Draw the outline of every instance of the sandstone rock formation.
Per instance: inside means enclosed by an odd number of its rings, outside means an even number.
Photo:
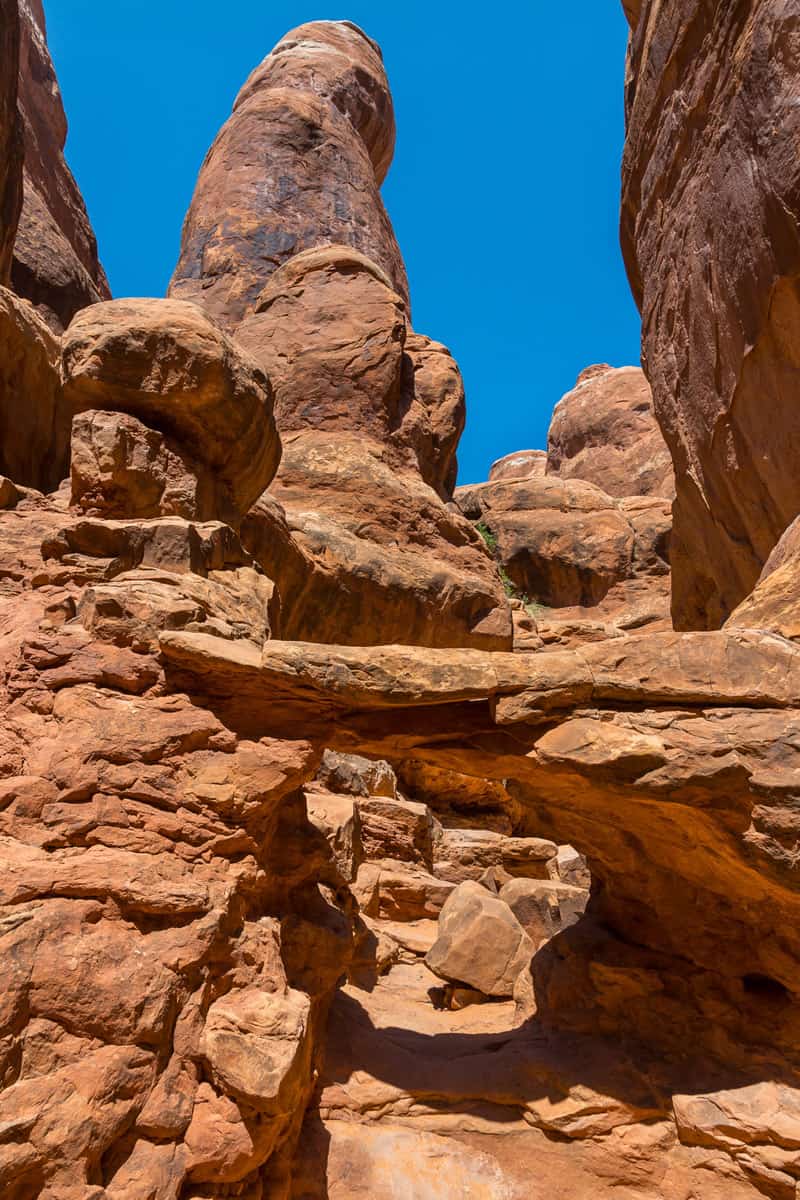
[[[800,60],[794,34],[795,6],[754,0],[738,5],[689,4],[685,0],[646,1],[628,6],[632,25],[627,84],[627,134],[623,166],[622,243],[632,287],[643,316],[643,364],[651,385],[657,415],[674,460],[677,486],[673,556],[673,613],[677,628],[717,628],[753,587],[771,550],[800,508],[800,484],[796,469],[800,436],[795,398],[797,359],[800,190],[796,150],[799,134],[795,92]]]
[[[345,430],[386,446],[393,465],[415,469],[443,500],[450,500],[457,472],[456,448],[465,423],[464,387],[456,364],[446,348],[414,333],[407,326],[404,304],[385,274],[373,262],[345,246],[329,246],[299,254],[274,274],[256,302],[256,312],[238,326],[236,337],[267,372],[276,389],[276,417],[282,433]]]
[[[24,136],[24,198],[14,248],[12,286],[17,293],[30,301],[54,330],[60,333],[79,309],[110,296],[107,280],[99,262],[96,241],[80,192],[63,156],[68,126],[47,42],[43,0],[25,0],[20,4],[21,36],[19,100]]]
[[[800,594],[797,586],[798,570],[800,566],[800,520],[796,519],[786,530],[768,558],[754,589],[737,607],[726,622],[725,628],[753,628],[768,629],[794,640],[800,637]]]
[[[0,1192],[11,1200],[397,1200],[400,1195],[528,1200],[533,1191],[574,1200],[791,1200],[800,1185],[800,892],[797,879],[800,677],[795,591],[798,526],[788,527],[751,592],[720,631],[674,632],[668,625],[669,477],[639,372],[594,367],[558,409],[548,462],[530,450],[500,460],[489,482],[457,492],[465,517],[449,506],[464,410],[462,379],[447,350],[413,332],[377,187],[391,155],[391,101],[376,49],[358,30],[342,22],[307,25],[284,40],[253,77],[208,163],[186,230],[197,298],[100,303],[76,315],[59,340],[21,298],[0,290],[0,963]],[[252,132],[286,174],[276,193],[247,194],[263,177],[242,154]],[[233,225],[201,245],[224,163],[242,166],[229,180]],[[653,41],[672,4],[640,9]],[[531,604],[548,588],[552,611]]]
[[[410,329],[405,269],[378,191],[391,159],[395,139],[392,104],[379,52],[360,30],[346,22],[315,22],[287,35],[249,80],[201,173],[184,232],[182,255],[170,294],[195,300],[234,335],[272,381],[284,452],[276,484],[251,510],[241,530],[247,546],[282,592],[286,636],[312,641],[375,644],[402,641],[425,645],[508,649],[512,642],[512,617],[494,565],[470,525],[447,507],[457,478],[456,448],[465,421],[464,390],[458,367],[446,348]],[[254,138],[265,154],[253,156]]]
[[[22,128],[17,105],[20,43],[20,29],[18,0],[3,0],[0,4],[0,287],[9,285],[13,248],[22,202],[22,181],[23,151]]]
[[[542,476],[457,489],[458,503],[465,515],[480,522],[495,541],[500,563],[518,590],[548,607],[593,606],[603,600],[612,587],[631,577],[635,572],[667,575],[668,566],[665,547],[670,527],[669,503],[656,499],[617,502],[592,484]]]
[[[248,79],[203,166],[184,229],[180,259],[170,288],[173,297],[199,301],[221,325],[232,330],[253,307],[268,278],[277,268],[302,251],[334,243],[344,244],[374,260],[407,305],[408,291],[404,265],[378,191],[391,162],[395,137],[393,106],[379,48],[361,30],[347,21],[318,21],[301,26],[287,34]]]
[[[595,484],[610,496],[621,499],[630,496],[658,496],[670,499],[674,496],[674,481],[671,457],[655,418],[649,385],[640,368],[593,366],[582,372],[573,391],[566,394],[556,406],[548,435],[547,472],[566,479],[581,479]]]
[[[546,472],[547,458],[547,452],[540,450],[528,450],[513,453],[503,457],[492,464],[489,473],[489,481],[494,482],[527,478],[542,475]]]
[[[479,883],[467,881],[458,886],[446,902],[440,914],[437,939],[425,958],[426,964],[439,978],[466,985],[487,996],[511,997],[517,979],[523,969],[530,964],[535,947],[507,904],[495,897]]]
[[[445,349],[408,331],[403,304],[375,264],[343,246],[303,252],[275,273],[257,303],[258,312],[239,325],[236,339],[272,379],[284,452],[271,496],[285,514],[286,529],[274,534],[281,513],[260,503],[245,523],[246,543],[284,592],[287,635],[306,640],[374,644],[402,641],[418,644],[506,649],[511,645],[511,617],[497,573],[479,538],[466,522],[442,503],[456,475],[455,449],[464,421],[463,385],[456,364]]]
[[[488,483],[458,487],[454,498],[462,512],[475,524],[494,556],[514,607],[515,647],[528,650],[600,640],[635,628],[663,629],[670,628],[670,556],[672,473],[668,452],[653,415],[648,385],[637,368],[611,368],[604,365],[586,368],[574,389],[557,404],[548,438],[548,452],[524,451],[493,464]]]
[[[98,424],[76,426],[76,451],[82,455],[83,473],[73,465],[73,499],[94,497],[108,516],[154,516],[172,513],[202,519],[222,518],[235,525],[272,480],[280,457],[280,442],[274,425],[270,381],[195,305],[171,300],[121,300],[93,306],[73,320],[63,339],[62,368],[65,401],[75,413],[106,409],[137,419],[109,429],[105,413],[106,434],[120,449],[104,451],[120,463],[104,474],[101,448],[90,454],[90,443],[100,438]],[[135,451],[119,443],[124,430],[132,447],[147,436],[142,422],[166,435],[165,442],[148,446],[148,462],[138,493],[127,464]],[[149,505],[140,494],[149,481],[158,486]],[[114,497],[125,492],[118,501],[121,511],[114,510]],[[120,478],[126,468],[129,480]]]
[[[31,305],[4,288],[0,289],[0,471],[16,483],[46,491],[54,490],[67,473],[69,449],[69,415],[63,399],[59,368],[60,348],[56,339]]]

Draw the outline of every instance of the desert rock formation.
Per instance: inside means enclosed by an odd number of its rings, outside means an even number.
[[[252,76],[202,171],[172,298],[80,302],[57,333],[25,298],[0,288],[0,964],[0,1191],[11,1200],[365,1200],[563,1197],[572,1200],[793,1200],[800,1186],[800,905],[797,798],[800,769],[800,679],[796,587],[800,534],[794,514],[723,629],[676,632],[668,621],[672,475],[639,369],[591,367],[557,408],[548,450],[506,455],[483,484],[453,490],[465,399],[459,370],[448,350],[411,329],[401,261],[377,191],[393,150],[392,103],[376,46],[349,22],[317,22],[290,33]],[[650,63],[679,1],[643,7],[634,42]],[[277,192],[245,150],[249,139],[287,174]],[[57,137],[41,160],[71,204]],[[14,113],[0,99],[0,137],[9,136]],[[218,226],[222,181],[233,222]]]
[[[634,629],[664,630],[670,627],[670,585],[671,499],[674,487],[670,457],[654,416],[648,385],[640,369],[593,366],[581,373],[575,388],[557,403],[548,437],[548,451],[524,451],[506,456],[492,466],[488,483],[458,487],[454,497],[463,514],[475,524],[496,560],[514,605],[515,647],[531,650],[598,640]]]
[[[800,60],[795,34],[795,4],[754,0],[729,6],[674,0],[644,0],[627,8],[632,25],[626,88],[627,134],[623,166],[622,243],[631,283],[643,317],[643,364],[653,390],[655,409],[675,464],[677,491],[673,548],[673,614],[678,628],[717,628],[753,587],[770,552],[800,507],[800,484],[796,468],[800,445],[800,419],[795,401],[797,373],[800,186],[797,150],[800,128],[795,96]]]
[[[173,297],[199,301],[222,326],[233,330],[253,308],[270,275],[301,251],[341,243],[367,256],[388,276],[395,291],[408,303],[408,288],[402,259],[379,190],[391,162],[395,138],[393,104],[379,48],[359,29],[347,21],[318,21],[301,26],[287,34],[248,79],[235,101],[233,112],[205,160],[183,232],[181,255],[170,289]]]
[[[67,122],[53,65],[47,46],[45,16],[42,0],[20,0],[21,33],[19,107],[22,116],[24,147],[24,197],[15,244],[12,274],[14,291],[29,300],[52,329],[60,333],[79,309],[111,296],[98,255],[96,241],[81,194],[62,154],[67,136]]]
[[[673,498],[675,489],[671,457],[655,418],[650,389],[642,370],[632,367],[614,368],[598,365],[587,368],[578,378],[575,389],[563,397],[555,409],[548,436],[547,473],[594,483],[610,496],[621,498],[634,495]]]
[[[13,249],[22,201],[22,174],[23,152],[22,127],[17,106],[20,43],[20,26],[18,0],[3,0],[0,10],[0,286],[7,286],[9,282]]]

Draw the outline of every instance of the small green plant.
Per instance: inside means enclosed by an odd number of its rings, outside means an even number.
[[[510,599],[518,599],[518,589],[502,566],[498,566],[498,573],[506,595]]]
[[[497,569],[500,580],[507,598],[521,601],[530,618],[537,619],[549,610],[537,600],[532,599],[525,593],[521,593],[502,565],[498,564]],[[496,559],[497,553],[498,539],[485,522],[481,520],[475,523],[475,528],[484,541],[491,553]]]
[[[484,521],[478,521],[475,526],[476,530],[482,538],[490,551],[494,554],[497,547],[497,538]]]

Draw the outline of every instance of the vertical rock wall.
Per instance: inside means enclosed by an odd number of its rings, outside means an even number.
[[[25,152],[24,198],[14,250],[12,285],[15,291],[35,305],[40,314],[55,331],[59,333],[82,307],[110,297],[110,290],[98,256],[96,241],[81,194],[64,157],[67,123],[58,83],[47,45],[44,10],[41,0],[20,0],[21,39],[19,105],[23,123]]]
[[[17,0],[0,0],[0,285],[6,286],[9,281],[13,246],[22,200],[22,133],[17,107],[17,85],[19,62],[19,18]]]
[[[627,83],[627,138],[623,164],[622,243],[631,282],[643,316],[643,364],[652,387],[656,411],[674,460],[677,484],[673,547],[673,615],[678,628],[716,628],[754,585],[773,546],[800,509],[800,407],[796,404],[800,370],[800,110],[798,102],[800,4],[795,0],[646,0],[624,6],[632,24]]]

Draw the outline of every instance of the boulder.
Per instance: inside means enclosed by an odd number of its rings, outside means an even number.
[[[507,883],[500,889],[499,898],[507,904],[530,938],[536,950],[551,938],[578,921],[585,910],[589,896],[587,889],[549,880],[517,878]]]
[[[281,453],[272,413],[272,395],[267,377],[195,305],[172,300],[141,300],[112,301],[94,306],[75,317],[63,339],[62,364],[65,400],[75,412],[102,410],[125,413],[164,435],[166,449],[198,462],[206,469],[206,483],[215,485],[216,494],[196,506],[236,523],[273,478]],[[156,489],[168,464],[163,450],[160,462],[151,468]]]
[[[309,823],[326,839],[335,868],[342,879],[349,883],[353,881],[363,857],[359,811],[353,796],[328,791],[316,783],[305,789],[306,803]]]
[[[298,1100],[307,1078],[304,1060],[310,1050],[307,1034],[310,1004],[307,995],[290,989],[283,994],[250,987],[215,1001],[207,1014],[201,1050],[215,1083],[226,1094],[261,1112],[277,1115],[289,1111]]]
[[[366,862],[361,865],[351,889],[361,909],[367,916],[384,918],[397,922],[424,920],[438,917],[454,888],[452,884],[438,878],[422,867],[408,862],[383,859],[378,862]]]
[[[440,877],[454,883],[460,883],[468,879],[481,881],[487,870],[499,869],[512,877],[523,877],[543,880],[548,877],[549,865],[556,856],[557,848],[553,842],[538,838],[510,837],[488,830],[456,828],[444,828],[437,835],[434,856],[434,871]]]
[[[740,5],[687,4],[686,0],[644,0],[629,7],[635,19],[628,59],[626,142],[623,161],[622,246],[634,294],[642,313],[644,367],[653,392],[655,411],[675,464],[677,495],[674,512],[673,615],[677,629],[716,629],[752,590],[773,547],[800,509],[800,411],[795,403],[800,337],[800,238],[796,235],[800,214],[800,115],[793,100],[800,61],[793,5],[750,0]]]
[[[46,491],[55,490],[68,473],[69,439],[69,414],[63,398],[58,366],[59,350],[57,340],[29,303],[0,287],[0,471],[15,483]]]
[[[22,203],[23,160],[24,148],[21,123],[17,103],[20,47],[20,25],[18,0],[0,0],[0,286],[5,287],[9,284],[13,250]]]
[[[425,958],[426,965],[439,977],[449,982],[467,985],[489,996],[511,996],[517,977],[529,964],[534,952],[534,945],[507,905],[476,882],[468,881],[459,885],[448,899],[439,916],[439,937]]]
[[[675,489],[671,457],[655,416],[650,388],[644,373],[637,367],[614,368],[603,366],[588,368],[580,374],[575,388],[561,399],[555,408],[548,435],[547,473],[566,479],[581,479],[596,485],[611,497],[656,496],[672,499]]]
[[[379,48],[360,29],[346,21],[317,21],[300,26],[286,35],[247,80],[202,167],[184,229],[180,258],[169,290],[172,297],[197,301],[226,328],[232,331],[253,308],[270,275],[300,252],[336,243],[346,245],[374,261],[404,302],[408,297],[404,266],[379,190],[393,155],[395,132],[393,106]]]
[[[426,805],[404,799],[370,796],[357,800],[363,849],[366,860],[377,861],[387,859],[416,863],[431,869],[433,861],[433,849],[436,832],[433,816]],[[441,878],[441,873],[436,869],[435,874]]]
[[[201,464],[188,461],[177,443],[125,413],[90,410],[73,417],[70,447],[71,500],[73,508],[88,515],[112,518],[148,518],[173,515],[190,518],[213,519],[219,508],[211,472]]]
[[[639,576],[665,577],[668,573],[669,502],[656,497],[615,500],[590,482],[542,475],[458,488],[454,496],[462,512],[477,525],[522,601],[554,609],[573,607],[592,608],[600,604],[614,588]]]
[[[370,438],[384,446],[392,465],[417,471],[442,499],[450,500],[457,472],[456,449],[465,421],[464,388],[457,365],[446,348],[409,330],[404,303],[381,268],[348,246],[326,246],[299,254],[274,273],[256,301],[255,312],[239,325],[235,338],[265,371],[275,387],[276,419],[282,435],[304,430],[341,431]]]
[[[580,852],[570,845],[560,845],[558,849],[555,862],[550,864],[550,871],[551,877],[565,884],[588,890],[591,885],[591,876],[586,859]]]
[[[493,463],[489,472],[489,482],[496,482],[530,478],[545,474],[547,463],[547,452],[542,450],[522,450],[507,455]]]
[[[321,784],[332,792],[361,797],[386,797],[390,799],[397,798],[397,779],[390,764],[382,760],[375,761],[364,758],[358,755],[340,753],[328,749],[324,751],[317,778]]]
[[[16,292],[30,301],[53,331],[60,333],[80,309],[111,297],[108,283],[99,261],[96,240],[81,194],[64,157],[67,123],[58,82],[47,45],[43,0],[30,0],[20,6],[21,39],[19,93],[24,142],[24,197],[14,249],[11,284]]]

